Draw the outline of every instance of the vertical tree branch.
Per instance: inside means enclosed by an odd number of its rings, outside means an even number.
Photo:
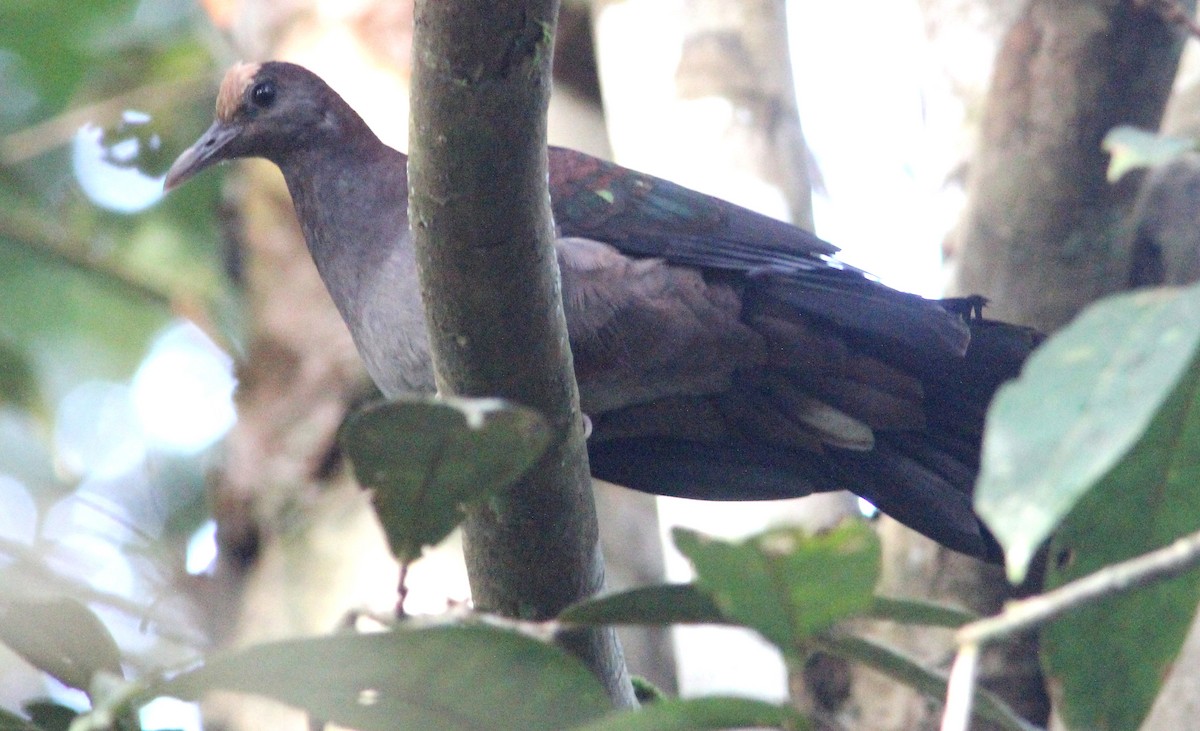
[[[471,511],[465,526],[466,557],[474,601],[479,608],[509,616],[536,619],[552,617],[570,603],[594,594],[604,583],[581,412],[562,306],[547,185],[545,121],[557,0],[529,0],[499,3],[488,0],[426,0],[416,3],[410,165],[410,211],[439,391],[463,396],[501,396],[542,411],[559,435],[537,469],[503,496]],[[612,630],[591,630],[564,637],[562,642],[602,678],[615,702],[631,704],[633,692]]]

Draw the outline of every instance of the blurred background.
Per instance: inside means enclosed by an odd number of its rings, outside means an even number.
[[[252,162],[215,169],[164,198],[160,181],[171,161],[209,125],[221,72],[234,61],[279,58],[305,64],[326,78],[390,145],[406,150],[411,3],[404,0],[0,0],[0,597],[70,595],[89,603],[117,638],[130,673],[183,664],[214,647],[331,630],[353,609],[387,610],[395,601],[395,567],[338,453],[335,434],[346,412],[375,394],[308,258],[281,178],[271,165]],[[550,141],[601,155],[809,227],[844,249],[844,258],[896,287],[935,297],[944,291],[955,255],[954,229],[966,200],[966,173],[998,44],[1023,4],[1014,0],[865,0],[853,4],[806,0],[564,0],[556,51]],[[871,513],[849,496],[835,495],[768,505],[713,505],[647,498],[615,487],[599,491],[611,587],[687,578],[687,566],[663,544],[670,526],[685,523],[718,535],[737,536],[780,521],[826,526],[844,515]],[[778,700],[788,693],[782,665],[761,642],[729,629],[690,628],[674,634],[641,630],[623,635],[633,671],[687,695],[724,690]],[[409,611],[436,612],[469,596],[454,540],[413,568]],[[0,646],[0,705],[10,709],[39,694],[84,704]],[[287,712],[215,701],[205,714],[230,728],[251,717],[259,728],[297,723]],[[146,711],[145,728],[194,728],[196,712],[166,704]]]

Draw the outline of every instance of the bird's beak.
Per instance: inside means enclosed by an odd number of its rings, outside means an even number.
[[[169,191],[181,184],[208,167],[230,157],[222,150],[242,132],[241,125],[235,123],[216,120],[197,141],[177,158],[168,171],[164,180],[164,191]]]

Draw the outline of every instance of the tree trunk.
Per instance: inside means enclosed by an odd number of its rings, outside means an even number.
[[[1092,300],[1129,287],[1133,279],[1133,257],[1122,227],[1132,202],[1133,185],[1110,185],[1105,178],[1107,159],[1099,144],[1109,129],[1121,123],[1156,129],[1166,103],[1182,46],[1183,34],[1151,11],[1125,0],[1032,0],[1007,34],[999,54],[985,110],[979,146],[971,168],[967,209],[961,225],[961,258],[953,289],[958,293],[980,293],[990,298],[989,316],[1051,331],[1064,325]],[[1039,722],[1043,688],[1033,642],[1025,638],[994,649],[991,663],[983,668],[982,681]],[[1000,573],[981,566],[977,572],[959,571],[953,591],[965,605],[995,613],[1010,594]]]
[[[1200,219],[1196,191],[1200,189],[1200,155],[1188,153],[1164,166],[1147,171],[1128,230],[1136,278],[1149,285],[1183,286],[1200,281]],[[1200,727],[1200,625],[1199,613],[1143,726],[1142,731],[1181,731]],[[1180,76],[1184,77],[1190,63],[1190,75],[1178,80],[1162,123],[1162,134],[1193,137],[1200,133],[1200,87],[1197,83],[1197,49],[1194,43],[1185,51]]]
[[[1094,297],[1128,287],[1133,262],[1118,225],[1129,208],[1129,187],[1111,188],[1104,179],[1105,158],[1098,143],[1108,129],[1119,123],[1157,124],[1174,72],[1181,35],[1130,2],[1047,2],[1032,0],[1016,18],[997,55],[991,88],[985,104],[978,148],[970,168],[968,208],[951,248],[960,258],[956,293],[978,292],[992,299],[986,315],[1051,329],[1061,326]],[[880,589],[886,593],[931,598],[994,614],[1013,593],[1001,571],[952,553],[888,520],[884,578]],[[1033,636],[1025,636],[988,652],[982,670],[984,682],[1030,719],[1043,722],[1049,711]],[[939,728],[941,707],[868,672],[856,677],[856,697],[867,717],[882,719],[868,728],[891,731]],[[949,661],[953,648],[950,635],[938,629],[878,627],[878,636],[935,665]],[[953,9],[958,0],[924,0],[922,5]],[[959,93],[969,93],[970,79],[954,78]],[[963,102],[969,109],[977,104],[969,96]],[[932,33],[939,19],[930,19],[927,24]],[[971,66],[959,58],[960,70]],[[986,13],[999,12],[990,3]]]
[[[1175,73],[1184,35],[1180,29],[1165,23],[1157,13],[1125,0],[1033,0],[1007,35],[997,63],[983,123],[980,144],[971,170],[968,208],[961,227],[962,258],[954,290],[981,293],[990,298],[989,316],[1053,331],[1070,320],[1086,303],[1129,286],[1132,254],[1121,242],[1120,224],[1130,210],[1132,185],[1109,185],[1104,177],[1107,159],[1099,144],[1110,128],[1124,123],[1154,130],[1158,126]]]
[[[546,124],[556,0],[498,4],[484,0],[424,0],[415,7],[413,110],[410,138],[410,210],[437,382],[440,392],[468,396],[501,396],[542,411],[557,437],[536,469],[504,495],[468,512],[463,544],[476,607],[513,617],[542,620],[601,590],[603,570],[583,425],[562,305],[547,187]],[[615,703],[633,704],[632,690],[616,636],[612,629],[575,630],[560,640],[601,678]]]

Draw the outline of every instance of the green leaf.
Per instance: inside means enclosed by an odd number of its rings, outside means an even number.
[[[565,609],[556,619],[565,623],[593,625],[641,625],[658,626],[676,624],[729,624],[733,621],[725,616],[708,593],[693,584],[668,584],[642,587],[582,601]],[[960,608],[919,600],[874,597],[864,616],[877,620],[952,628],[956,628],[979,618],[977,614]]]
[[[710,595],[692,584],[669,584],[637,588],[583,601],[566,608],[557,618],[561,622],[592,625],[604,625],[627,624],[656,626],[674,624],[727,624],[731,621],[723,615]]]
[[[1081,497],[1109,472],[1139,439],[1194,359],[1200,339],[1200,287],[1148,290],[1106,299],[1088,308],[1077,320],[1034,353],[1019,379],[1003,386],[988,412],[975,504],[977,509],[1004,548],[1009,577],[1014,583],[1022,580],[1034,553]]]
[[[70,726],[79,715],[75,710],[48,700],[36,700],[24,704],[24,709],[38,728],[47,731],[69,731]]]
[[[872,619],[890,621],[903,624],[913,624],[952,628],[956,628],[975,620],[980,619],[978,615],[967,610],[926,601],[880,597],[876,597],[865,614]]]
[[[147,343],[168,321],[166,309],[158,304],[148,304],[144,299],[104,278],[40,257],[0,236],[0,319],[0,341],[15,347],[39,381],[40,397],[51,405],[80,383],[98,379],[125,380],[132,375],[143,358]]]
[[[760,633],[790,657],[802,652],[802,641],[839,620],[862,613],[871,606],[880,568],[880,546],[874,531],[862,521],[848,521],[827,532],[812,536],[796,528],[775,528],[740,542],[719,541],[678,527],[673,532],[675,544],[696,568],[698,586],[712,597],[721,614]]]
[[[635,697],[639,704],[644,705],[661,701],[669,697],[664,692],[647,679],[641,676],[635,675],[631,675],[630,679],[633,687]]]
[[[946,677],[925,667],[897,650],[880,643],[860,637],[848,636],[822,637],[819,646],[822,651],[853,661],[861,663],[880,673],[904,684],[939,702],[944,702],[947,690],[947,681]],[[982,720],[990,721],[1000,728],[1015,731],[1040,731],[1037,727],[1024,720],[996,696],[985,690],[976,689],[972,714]]]
[[[363,635],[343,635],[261,644],[212,658],[206,665],[168,681],[164,693],[194,701],[209,690],[224,689],[267,696],[307,711],[314,718],[363,731],[390,731],[401,728],[428,731],[471,731],[494,728],[555,731],[597,719],[612,709],[600,682],[579,662],[554,647],[514,632],[481,625],[446,626]]]
[[[10,406],[34,412],[43,417],[47,410],[41,396],[37,377],[27,356],[15,345],[0,341],[0,406]]]
[[[549,428],[537,412],[495,399],[438,399],[430,397],[415,397],[368,406],[351,417],[340,438],[360,483],[374,490],[377,510],[394,553],[403,563],[419,558],[423,546],[437,544],[463,520],[462,505],[498,492],[520,478],[541,456],[549,442]]]
[[[668,699],[656,702],[639,709],[617,712],[601,720],[577,728],[572,731],[699,731],[735,728],[773,728],[794,731],[812,728],[808,720],[790,708],[749,699],[733,697],[705,697],[693,699]]]
[[[1071,612],[1043,629],[1041,647],[1046,674],[1056,692],[1059,709],[1072,728],[1139,729],[1179,652],[1200,602],[1200,572],[1194,572]],[[1158,414],[1145,436],[1113,471],[1078,503],[1052,541],[1047,586],[1056,587],[1109,565],[1158,548],[1200,528],[1200,369],[1193,368]]]
[[[18,715],[0,708],[0,731],[40,731],[39,727],[30,722]]]
[[[1111,155],[1106,179],[1111,183],[1120,180],[1127,172],[1137,169],[1159,165],[1173,161],[1186,152],[1197,149],[1193,139],[1160,135],[1153,132],[1126,125],[1120,125],[1109,131],[1103,139],[1100,147]]]
[[[117,676],[122,676],[119,649],[105,626],[87,606],[73,599],[62,597],[53,599],[25,600],[11,600],[0,603],[0,640],[35,667],[51,675],[66,685],[87,691],[96,673],[102,670]]]

